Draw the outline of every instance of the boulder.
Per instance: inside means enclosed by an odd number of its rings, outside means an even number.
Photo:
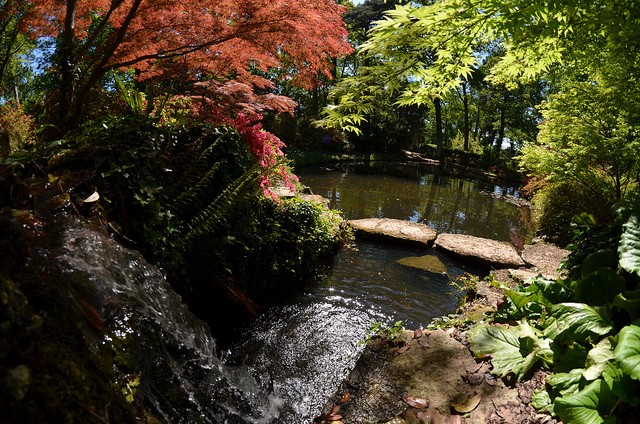
[[[356,236],[367,238],[418,244],[428,247],[432,245],[437,235],[436,231],[425,225],[408,221],[385,218],[368,218],[364,219],[349,220],[349,223],[355,231]]]
[[[435,246],[463,259],[482,265],[501,268],[516,267],[523,267],[525,263],[516,250],[514,246],[508,243],[462,234],[440,234],[435,241]]]

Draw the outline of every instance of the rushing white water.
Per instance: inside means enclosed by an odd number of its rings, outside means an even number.
[[[162,270],[150,264],[136,251],[124,248],[97,226],[92,226],[74,219],[66,227],[62,236],[62,245],[53,253],[62,270],[64,278],[75,279],[79,286],[86,289],[92,304],[105,322],[106,328],[101,345],[95,348],[122,350],[140,383],[137,390],[153,407],[152,413],[169,423],[193,423],[200,422],[223,423],[260,423],[279,422],[281,401],[260,386],[246,368],[227,366],[217,356],[215,342],[206,326],[192,314],[167,282]]]

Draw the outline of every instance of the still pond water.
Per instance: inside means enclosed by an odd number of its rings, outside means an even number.
[[[412,329],[428,325],[434,317],[454,313],[457,302],[449,281],[466,272],[481,274],[478,270],[457,262],[436,250],[394,246],[359,241],[337,253],[327,277],[308,287],[289,304],[270,310],[241,332],[241,339],[225,351],[227,362],[247,366],[252,375],[279,400],[274,422],[309,423],[353,367],[368,331],[375,322],[390,324],[402,319],[405,328]],[[518,206],[518,191],[513,187],[480,182],[470,178],[450,176],[432,168],[407,164],[361,164],[336,169],[308,170],[299,173],[301,181],[315,193],[328,198],[332,207],[343,211],[345,218],[386,217],[425,223],[442,232],[463,233],[520,244],[529,236],[529,210]],[[430,255],[430,261],[439,265],[440,271],[430,272],[401,265],[399,259]]]

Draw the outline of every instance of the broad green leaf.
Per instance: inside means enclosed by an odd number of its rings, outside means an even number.
[[[624,294],[621,293],[617,295],[612,302],[614,306],[624,310],[628,312],[632,319],[638,316],[640,309],[640,299],[634,298],[628,298],[625,296],[629,294],[628,292]]]
[[[591,272],[576,284],[575,288],[576,292],[576,299],[590,305],[601,305],[612,302],[615,296],[621,293],[625,287],[625,279],[617,273],[614,269],[608,268],[600,268],[595,271]]]
[[[549,280],[539,276],[532,281],[530,288],[537,287],[545,298],[552,303],[560,303],[567,300],[571,297],[571,290],[560,281],[562,280]]]
[[[613,353],[616,361],[619,365],[622,371],[627,375],[636,380],[640,380],[640,327],[635,325],[630,325],[623,328],[618,335],[618,343]]]
[[[553,344],[553,347],[556,352],[556,355],[554,359],[554,371],[560,373],[567,372],[571,372],[572,370],[581,369],[585,367],[586,358],[588,353],[588,349],[580,343],[572,343],[568,346],[564,346],[563,344]]]
[[[603,249],[590,254],[584,259],[581,270],[583,279],[590,274],[604,267],[612,268],[616,268],[618,263],[618,256],[616,251],[612,249]]]
[[[620,257],[620,266],[628,272],[640,275],[640,215],[636,214],[632,214],[627,222],[623,226],[623,231],[618,248],[618,252]]]
[[[556,341],[567,340],[577,340],[577,341],[597,338],[609,334],[613,328],[608,321],[603,318],[601,308],[591,306],[579,303],[562,303],[553,306],[551,313],[551,317],[545,323],[544,335]]]
[[[564,396],[577,393],[580,388],[580,383],[582,380],[582,369],[576,369],[566,373],[554,373],[548,376],[547,383],[552,387],[554,395]]]
[[[520,372],[519,378],[522,378],[531,367],[540,359],[546,367],[553,365],[553,361],[554,353],[550,347],[551,340],[547,338],[542,337],[542,332],[532,327],[526,322],[522,322],[518,327],[521,346],[521,353],[531,352],[526,357]]]
[[[517,309],[520,310],[528,303],[534,300],[537,296],[531,293],[523,293],[508,289],[504,289],[505,293],[507,296],[514,304]]]
[[[613,393],[608,385],[604,380],[598,379],[590,384],[581,391],[577,393],[561,397],[555,399],[554,404],[554,411],[561,419],[566,424],[597,424],[605,422],[603,415],[609,413],[616,401],[616,397]]]
[[[599,378],[610,361],[614,359],[613,352],[613,348],[611,343],[611,339],[607,337],[603,339],[593,348],[588,353],[585,364],[586,369],[583,374],[586,380],[591,381]]]
[[[521,353],[520,348],[519,332],[517,328],[480,325],[468,332],[468,337],[471,349],[475,354],[490,355],[492,359],[493,373],[501,376],[506,376],[510,371],[518,375],[524,358]]]
[[[553,404],[550,397],[548,391],[543,388],[537,388],[534,392],[531,398],[531,405],[537,410],[542,411],[546,411],[552,413]]]
[[[602,375],[603,378],[612,389],[615,395],[619,397],[622,402],[626,402],[633,407],[640,405],[640,392],[638,389],[638,383],[620,369],[618,363],[614,361],[608,363]]]

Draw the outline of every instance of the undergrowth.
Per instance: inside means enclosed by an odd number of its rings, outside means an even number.
[[[616,218],[609,224],[597,225],[594,217],[584,214],[574,219],[575,235],[571,248],[572,252],[563,266],[567,276],[556,280],[549,280],[539,276],[528,284],[512,289],[505,287],[506,299],[494,320],[510,325],[479,325],[468,333],[472,351],[480,357],[490,356],[494,373],[502,377],[513,373],[519,381],[528,377],[533,370],[541,367],[550,371],[545,386],[538,389],[532,399],[532,406],[558,417],[565,423],[596,423],[625,422],[640,405],[640,203],[627,201],[617,205],[612,212]]]

